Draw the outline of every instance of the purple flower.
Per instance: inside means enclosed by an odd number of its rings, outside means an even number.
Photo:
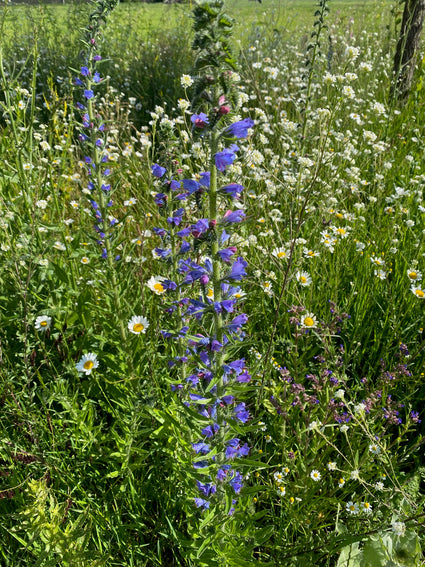
[[[241,222],[246,216],[243,210],[238,210],[234,211],[227,211],[224,216],[223,218],[223,222],[231,223],[236,222]]]
[[[243,423],[247,422],[250,416],[249,412],[246,408],[244,402],[243,402],[239,404],[234,408],[234,416],[235,418]]]
[[[183,215],[185,211],[184,210],[183,208],[179,208],[178,210],[173,212],[173,216],[167,218],[167,222],[172,225],[177,226],[179,225],[182,220]]]
[[[216,486],[214,484],[210,483],[201,483],[198,479],[197,481],[197,485],[200,492],[206,496],[208,496],[211,494],[215,494],[216,490]]]
[[[210,503],[208,501],[201,498],[195,498],[194,500],[195,504],[198,508],[209,509]]]
[[[237,249],[235,246],[234,246],[224,249],[218,251],[218,254],[223,262],[230,262],[230,258],[236,253]]]
[[[200,219],[196,224],[191,226],[191,230],[192,234],[195,238],[198,238],[203,234],[209,229],[209,219]]]
[[[87,77],[91,74],[90,73],[89,69],[85,66],[81,67],[81,75]]]
[[[240,197],[240,195],[243,190],[243,186],[239,184],[235,183],[231,183],[221,188],[220,191],[231,196],[231,197],[236,199]]]
[[[203,442],[199,442],[197,443],[192,443],[192,447],[195,452],[195,453],[204,455],[208,453],[210,449],[208,444],[207,444]]]
[[[192,194],[199,190],[200,186],[200,185],[197,181],[189,179],[184,179],[182,180],[183,188],[187,190],[189,194]]]
[[[93,77],[93,82],[95,83],[99,83],[101,79],[100,76],[99,72],[96,71]]]
[[[210,186],[210,172],[202,172],[200,175],[199,184],[203,186],[204,187],[209,188]]]
[[[234,123],[227,128],[225,132],[237,138],[246,138],[248,134],[248,129],[254,127],[254,122],[251,118],[247,118],[240,121]]]
[[[248,320],[248,316],[245,314],[240,314],[232,320],[232,322],[227,325],[228,330],[232,332],[236,332],[240,329],[241,325],[245,324]]]
[[[229,483],[232,487],[234,490],[236,494],[238,494],[243,486],[243,478],[241,474],[237,471],[235,471],[235,473],[233,477],[230,481]]]
[[[232,164],[236,158],[236,153],[234,153],[240,149],[236,146],[232,144],[232,147],[224,150],[215,154],[215,165],[219,171],[224,172],[227,166]]]
[[[159,164],[155,164],[151,166],[152,173],[155,177],[159,178],[163,176],[165,173],[166,172],[166,168],[164,168],[158,165]]]
[[[167,195],[164,193],[159,193],[155,195],[154,199],[156,204],[160,207],[164,206],[166,202],[167,198]]]
[[[212,438],[215,433],[220,429],[220,426],[218,424],[214,424],[206,427],[202,430],[202,434],[209,438]]]
[[[155,248],[155,252],[157,256],[163,259],[170,255],[171,253],[171,249],[167,249]]]
[[[234,263],[232,266],[229,276],[230,279],[238,281],[240,280],[247,275],[245,271],[246,266],[247,267],[248,263],[241,257],[239,257]]]
[[[195,126],[196,127],[201,129],[205,127],[205,126],[209,124],[209,120],[207,115],[205,113],[201,112],[200,114],[195,114],[191,116],[191,121]]]
[[[86,99],[90,99],[94,97],[94,95],[93,90],[89,89],[85,89],[84,91],[84,95]]]

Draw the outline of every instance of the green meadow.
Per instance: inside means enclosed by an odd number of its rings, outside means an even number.
[[[418,50],[412,87],[406,100],[392,96],[393,64],[403,6],[393,2],[336,0],[240,0],[145,4],[97,0],[92,3],[36,6],[1,4],[0,15],[0,565],[7,567],[251,567],[382,567],[423,565],[425,501],[424,417],[425,335],[425,205],[423,47]]]

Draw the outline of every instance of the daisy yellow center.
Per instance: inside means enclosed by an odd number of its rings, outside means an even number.
[[[309,251],[308,254],[310,256],[314,256],[314,252],[313,251]]]
[[[366,502],[364,504],[364,508],[368,509],[369,507],[370,509],[370,504]]]
[[[83,263],[87,263],[88,261],[88,259],[87,258],[83,258],[82,261]]]
[[[139,333],[143,331],[144,327],[141,323],[135,323],[137,324],[133,325],[133,330],[134,332]]]
[[[46,327],[47,325],[47,321],[44,320],[40,322],[40,326],[42,327]]]
[[[345,483],[344,479],[340,479],[339,482],[340,484],[344,484]]]
[[[207,293],[207,297],[210,298],[212,298],[214,294],[213,290],[211,289],[209,289]],[[238,296],[236,295],[235,295],[236,297]]]
[[[137,240],[136,243],[137,245],[141,245],[142,243],[142,241],[141,240]]]
[[[160,283],[155,283],[154,286],[153,285],[155,291],[159,292],[163,292],[164,290],[164,288],[162,284]]]
[[[304,320],[304,324],[309,327],[314,326],[314,320],[310,317],[306,317]]]
[[[265,288],[266,288],[270,287],[270,283],[266,282],[263,283],[265,284],[263,284]]]
[[[302,283],[306,283],[307,282],[307,278],[305,276],[301,276],[300,278],[300,282]]]
[[[277,254],[279,258],[285,257],[286,256],[286,252],[280,252]]]
[[[346,233],[346,231],[344,229],[340,228],[336,230],[338,231],[337,232],[342,235]]]
[[[413,271],[410,271],[408,275],[410,279],[416,280],[417,278],[417,273]]]
[[[423,298],[425,297],[425,295],[424,291],[423,291],[419,289],[415,291],[415,293],[418,297]]]
[[[355,509],[356,509],[354,505],[351,505],[350,508],[351,511],[355,511]]]
[[[318,478],[318,474],[316,473],[314,473],[313,476],[314,478]]]
[[[87,360],[83,365],[84,369],[89,370],[91,370],[93,368],[94,364],[95,363],[91,360]]]
[[[279,487],[279,489],[281,493],[285,493],[285,488],[283,487]]]
[[[277,480],[278,479],[282,479],[282,475],[281,474],[277,474],[279,475],[276,475]]]

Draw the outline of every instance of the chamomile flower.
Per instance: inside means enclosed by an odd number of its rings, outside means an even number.
[[[280,496],[284,496],[286,494],[286,490],[285,486],[281,485],[279,485],[277,491],[277,492]]]
[[[51,317],[47,316],[40,316],[36,318],[35,323],[35,329],[39,331],[44,332],[48,330],[50,328],[52,320]]]
[[[340,488],[344,486],[345,484],[345,479],[341,477],[338,481],[338,485]]]
[[[301,327],[306,328],[316,328],[317,326],[317,320],[314,314],[310,313],[305,313],[301,318]]]
[[[162,284],[162,283],[165,279],[164,277],[160,276],[152,276],[145,285],[151,289],[156,295],[160,295],[165,294],[166,290]]]
[[[425,290],[422,289],[421,286],[413,286],[412,285],[411,290],[415,295],[417,297],[420,299],[424,299],[425,297]]]
[[[282,247],[278,247],[280,248],[275,248],[272,252],[272,256],[273,256],[281,260],[286,259],[289,257],[289,251]]]
[[[273,294],[272,287],[272,283],[269,281],[271,280],[266,280],[260,284],[263,290],[267,295],[272,296]]]
[[[359,507],[357,503],[352,503],[354,502],[350,501],[346,504],[346,511],[350,513],[352,515],[357,515],[359,512]]]
[[[370,259],[372,263],[378,266],[383,266],[385,265],[385,261],[381,258],[375,255],[372,255]]]
[[[381,453],[381,449],[380,448],[376,443],[373,443],[369,445],[369,450],[372,454],[377,455]]]
[[[337,466],[337,463],[335,462],[329,462],[327,465],[327,467],[329,471],[333,471],[336,470]]]
[[[275,482],[279,484],[282,483],[285,475],[280,471],[276,471],[273,476],[274,476]]]
[[[76,368],[78,372],[84,373],[88,375],[95,369],[100,365],[97,359],[97,355],[93,353],[87,353],[81,357],[80,361],[76,364]]]
[[[129,206],[134,205],[137,201],[137,199],[135,198],[131,198],[131,199],[124,201],[124,206]]]
[[[320,472],[316,470],[312,470],[310,474],[310,478],[316,482],[320,481],[321,479],[321,474]]]
[[[361,503],[360,508],[363,513],[367,515],[370,515],[372,512],[372,507],[370,503],[365,501]]]
[[[134,315],[129,321],[127,327],[130,332],[134,334],[144,334],[149,326],[149,324],[148,320],[144,317]]]
[[[415,267],[412,267],[407,270],[407,275],[409,279],[413,282],[420,281],[422,278],[422,273],[414,268]]]
[[[312,279],[310,275],[307,272],[303,271],[298,271],[296,274],[296,279],[300,285],[304,286],[308,286],[312,283]]]

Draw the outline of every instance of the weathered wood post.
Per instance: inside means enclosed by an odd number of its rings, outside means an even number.
[[[415,58],[420,42],[420,38],[423,26],[425,11],[425,0],[405,0],[403,15],[398,42],[394,59],[393,74],[393,79],[390,96],[391,98],[395,97],[399,99],[403,99],[407,97],[410,90],[414,74],[416,58]]]

